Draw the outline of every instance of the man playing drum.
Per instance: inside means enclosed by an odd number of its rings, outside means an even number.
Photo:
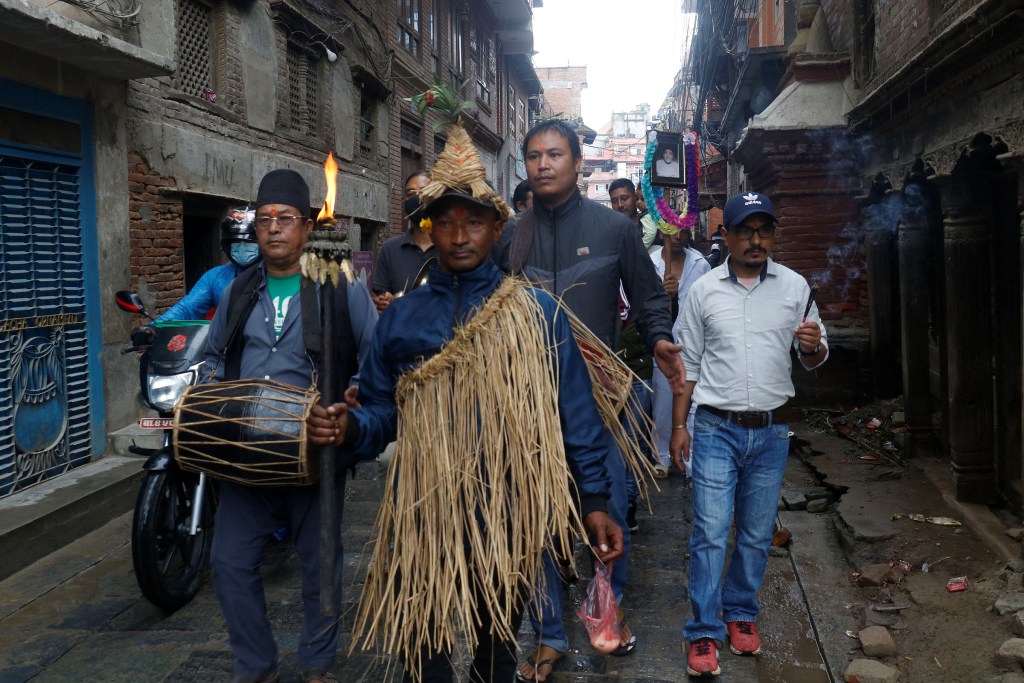
[[[321,616],[319,567],[320,517],[320,489],[319,485],[254,487],[224,480],[220,485],[211,562],[214,586],[227,624],[235,661],[233,683],[261,683],[278,681],[278,656],[264,597],[260,568],[267,542],[283,524],[290,528],[301,563],[303,619],[297,657],[305,683],[322,683],[337,680],[331,671],[339,641],[338,618]],[[259,185],[255,225],[262,262],[255,267],[254,281],[236,279],[225,292],[211,325],[204,367],[211,381],[242,379],[271,380],[304,389],[313,385],[316,368],[306,347],[302,329],[308,325],[301,301],[314,292],[300,292],[300,259],[311,229],[309,188],[296,171],[281,169],[268,172]],[[347,320],[337,325],[340,343],[325,352],[338,353],[339,386],[346,387],[370,344],[377,313],[366,287],[357,281],[338,290],[339,309],[347,312]],[[311,419],[320,419],[324,429],[310,431],[307,442],[314,447],[330,443],[332,418],[323,407],[313,406]],[[334,615],[340,612],[342,559],[340,551],[336,557],[334,575]],[[339,512],[342,506],[345,471],[339,467],[334,488]],[[237,290],[254,285],[254,295],[239,296]],[[315,313],[308,320],[317,321]]]

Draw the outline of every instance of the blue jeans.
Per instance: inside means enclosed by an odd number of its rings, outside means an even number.
[[[546,645],[560,652],[566,652],[570,646],[563,619],[563,591],[556,560],[546,551],[543,556],[544,591],[540,591],[540,585],[534,587],[534,594],[529,604],[529,615],[539,645]],[[627,508],[626,483],[626,472],[619,452],[608,435],[608,455],[605,459],[605,466],[612,482],[611,497],[608,502],[608,515],[622,529],[624,536],[624,556],[613,563],[611,585],[618,601],[621,602],[627,578],[628,561],[631,542],[630,532],[625,520]]]
[[[756,597],[764,578],[788,450],[788,424],[777,424],[761,428],[743,428],[698,408],[692,433],[694,525],[690,543],[689,588],[693,615],[684,628],[684,637],[691,642],[700,638],[711,638],[721,643],[725,638],[727,621],[755,621],[760,609]],[[734,548],[723,586],[722,577],[730,527],[734,520],[736,529]]]
[[[654,461],[647,442],[651,437],[651,433],[641,433],[646,430],[643,426],[652,416],[652,392],[647,383],[642,380],[633,380],[630,401],[626,408],[631,414],[632,422],[624,417],[623,424],[628,436],[634,441],[638,443],[643,454],[648,460]],[[635,476],[631,470],[627,469],[626,491],[628,503],[632,504],[639,499],[639,488]]]

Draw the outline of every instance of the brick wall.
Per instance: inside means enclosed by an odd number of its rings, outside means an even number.
[[[898,0],[876,4],[876,64],[881,66],[902,62],[907,57],[920,49],[929,32],[929,0]]]
[[[853,19],[851,7],[851,0],[821,0],[821,8],[826,18],[830,39],[836,52],[848,53],[852,50],[853,42],[852,34],[853,26]]]
[[[581,99],[583,89],[586,85],[586,66],[568,66],[566,67],[537,67],[536,71],[544,90],[544,101],[543,114],[549,116],[557,116],[568,119],[579,119],[582,115]]]
[[[179,197],[163,193],[161,189],[174,187],[176,183],[173,178],[165,178],[153,173],[145,159],[135,153],[128,153],[129,229],[130,259],[133,290],[148,290],[154,297],[157,312],[165,310],[184,295],[183,237],[181,229],[182,203]]]
[[[773,257],[820,286],[818,304],[823,319],[835,328],[866,328],[868,306],[860,207],[855,197],[860,193],[858,171],[849,141],[840,131],[791,131],[762,135],[745,144],[741,155],[748,173],[748,188],[763,192],[772,198],[780,228],[774,243]]]

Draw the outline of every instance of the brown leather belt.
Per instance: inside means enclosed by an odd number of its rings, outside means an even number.
[[[771,411],[728,411],[705,405],[700,405],[697,410],[704,410],[718,417],[729,421],[743,428],[761,428],[776,424],[782,424],[802,420],[805,416],[802,410],[790,407],[785,404]]]

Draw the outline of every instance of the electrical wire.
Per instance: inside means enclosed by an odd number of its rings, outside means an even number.
[[[78,8],[105,24],[119,28],[137,23],[136,15],[142,10],[140,0],[59,0],[65,3]]]

